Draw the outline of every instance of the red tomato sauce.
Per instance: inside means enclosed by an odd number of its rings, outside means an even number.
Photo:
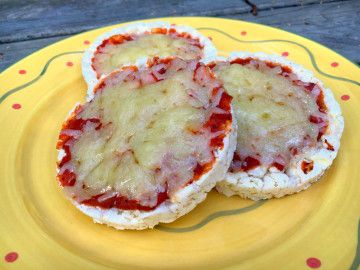
[[[312,171],[314,166],[314,162],[312,161],[306,161],[304,160],[301,165],[301,168],[304,173],[307,174]]]
[[[157,202],[155,206],[151,207],[142,205],[136,200],[127,199],[125,196],[118,195],[118,194],[106,199],[107,200],[102,200],[100,201],[99,199],[103,194],[96,195],[89,199],[81,202],[82,204],[90,206],[103,208],[105,209],[116,208],[124,210],[135,210],[150,211],[154,209],[169,198],[166,190],[165,192],[158,193],[157,198]]]

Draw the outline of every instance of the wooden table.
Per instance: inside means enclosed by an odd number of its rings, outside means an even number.
[[[337,0],[251,0],[256,5],[256,9],[251,12],[252,8],[246,1],[236,0],[199,0],[195,1],[189,0],[180,1],[174,0],[134,0],[130,1],[124,0],[98,1],[93,0],[79,1],[44,0],[40,1],[0,0],[0,72],[22,58],[37,50],[57,41],[78,33],[99,27],[133,20],[169,16],[207,16],[239,19],[273,26],[290,31],[326,45],[356,63],[360,63],[360,0],[341,1]]]

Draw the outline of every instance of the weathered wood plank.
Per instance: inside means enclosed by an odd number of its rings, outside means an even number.
[[[353,0],[351,1],[336,3],[329,3],[288,7],[275,9],[263,10],[255,17],[250,14],[235,14],[222,17],[236,18],[265,24],[278,27],[301,35],[310,38],[323,44],[337,51],[351,60],[360,64],[360,56],[359,52],[360,44],[360,34],[358,30],[360,22],[359,19],[360,1]],[[0,72],[22,58],[33,52],[68,36],[64,36],[9,43],[7,44],[0,44]],[[119,21],[113,21],[114,24]]]
[[[229,18],[233,18],[265,24],[277,27],[301,35],[318,42],[338,52],[349,59],[360,64],[360,1],[356,0],[351,1],[347,1],[335,3],[326,3],[319,5],[308,5],[284,8],[261,12],[255,17],[248,14],[224,16]]]
[[[219,1],[197,0],[199,1],[185,0],[181,1],[175,0],[162,0],[148,1],[136,0],[130,1],[124,0],[102,1],[89,0],[85,1],[62,1],[60,0],[38,1],[0,0],[0,43],[72,34],[110,24],[139,19],[169,16],[213,16],[217,17],[226,15],[248,13],[251,9],[244,1],[224,0]],[[270,9],[306,5],[323,2],[330,2],[335,0],[253,0],[257,5],[259,12]]]

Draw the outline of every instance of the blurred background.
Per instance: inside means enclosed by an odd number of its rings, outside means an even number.
[[[129,21],[150,18],[173,16],[205,16],[229,18],[255,22],[284,29],[311,39],[331,48],[356,63],[360,64],[360,0],[350,0],[346,1],[334,0],[229,0],[200,0],[196,1],[186,0],[182,1],[172,0],[142,0],[76,1],[45,0],[35,1],[0,0],[0,72],[27,55],[50,44],[75,34],[99,27]]]

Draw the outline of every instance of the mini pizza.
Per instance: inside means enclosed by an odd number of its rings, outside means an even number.
[[[154,58],[146,69],[133,66],[124,67],[103,78],[94,89],[94,98],[82,105],[78,105],[69,115],[62,127],[57,146],[59,153],[57,178],[66,195],[76,207],[99,223],[104,223],[119,229],[140,229],[151,228],[160,222],[170,222],[190,211],[203,200],[219,179],[223,179],[230,164],[236,145],[236,122],[232,121],[231,98],[217,80],[209,68],[197,61],[186,61],[179,58]]]
[[[216,50],[211,41],[189,26],[178,26],[163,22],[152,22],[150,23],[135,23],[122,27],[114,29],[98,37],[85,53],[83,57],[82,66],[83,75],[90,89],[96,84],[101,77],[123,66],[130,65],[142,66],[146,65],[146,60],[155,57],[164,57],[175,56],[185,60],[196,59],[212,59],[216,54]],[[88,95],[91,99],[93,93],[89,91]]]
[[[227,61],[214,62],[209,64],[219,80],[223,83],[229,94],[233,96],[233,102],[234,114],[239,128],[236,150],[228,173],[224,181],[217,184],[217,190],[228,196],[237,195],[254,200],[268,199],[298,192],[307,188],[314,182],[319,179],[326,169],[330,167],[337,154],[343,129],[344,123],[340,108],[331,91],[323,86],[321,82],[309,71],[280,57],[261,53],[252,54],[246,53],[233,53]]]

